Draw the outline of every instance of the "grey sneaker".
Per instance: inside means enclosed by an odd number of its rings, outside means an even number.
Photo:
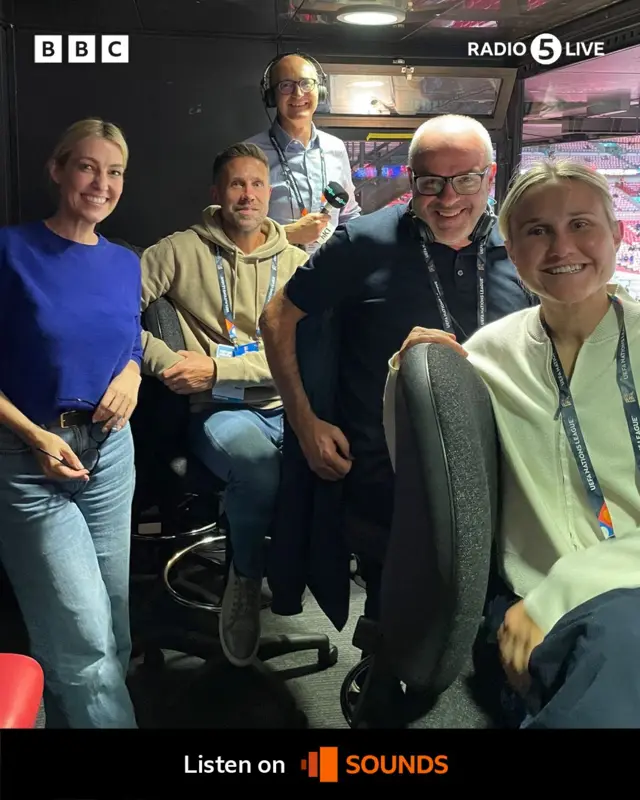
[[[219,624],[219,633],[221,645],[226,658],[235,666],[241,667],[249,665],[254,659],[258,650],[260,637],[261,581],[236,575],[233,562],[230,566],[228,581],[223,598]]]

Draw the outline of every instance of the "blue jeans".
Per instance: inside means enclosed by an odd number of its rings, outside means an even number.
[[[95,728],[137,728],[134,710],[125,682],[131,650],[129,619],[129,567],[132,503],[134,484],[134,458],[131,432],[128,425],[119,432],[112,433],[100,447],[100,458],[89,482],[53,481],[45,477],[31,450],[7,428],[0,425],[0,557],[13,588],[29,634],[32,656],[42,665],[45,675],[45,710],[48,727]],[[86,426],[71,428],[75,440],[72,446],[77,455],[90,446]]]
[[[281,459],[280,449],[283,437],[283,409],[263,410],[247,408],[231,408],[225,407],[212,412],[206,411],[192,415],[190,435],[190,448],[213,474],[226,483],[224,506],[229,525],[229,535],[235,570],[243,576],[258,579],[263,577],[265,565],[265,539],[272,523],[280,481]]]

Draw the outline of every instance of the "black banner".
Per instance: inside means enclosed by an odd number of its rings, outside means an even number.
[[[268,790],[273,785],[295,784],[304,791],[319,785],[334,787],[357,784],[400,785],[406,789],[427,789],[431,795],[449,791],[454,784],[478,793],[491,786],[527,788],[534,782],[558,781],[564,778],[575,788],[576,780],[596,778],[597,764],[583,762],[580,775],[572,758],[553,759],[553,754],[589,748],[597,755],[596,735],[602,744],[600,732],[560,731],[545,732],[472,730],[344,731],[237,731],[223,730],[139,731],[3,731],[0,735],[1,796],[5,800],[34,796],[41,800],[155,800],[183,793],[184,797],[221,797],[220,791],[249,785]],[[616,781],[635,771],[635,761],[621,758],[616,762]],[[624,736],[608,731],[606,752],[614,752]],[[607,774],[611,765],[608,758],[602,762],[602,775]]]

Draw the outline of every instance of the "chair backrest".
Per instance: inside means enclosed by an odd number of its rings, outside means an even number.
[[[189,401],[186,395],[178,395],[171,391],[159,380],[149,377],[144,377],[141,385],[139,407],[144,410],[145,420],[152,429],[152,436],[162,436],[170,452],[176,445],[180,445],[184,437],[189,418]],[[149,304],[142,316],[142,326],[155,337],[162,340],[174,351],[186,349],[185,343],[176,311],[172,303],[164,296]]]
[[[399,372],[395,400],[395,513],[385,562],[381,592],[380,645],[394,674],[412,688],[436,696],[446,690],[466,666],[481,622],[488,584],[492,543],[498,517],[498,441],[490,398],[486,387],[469,362],[445,345],[428,344],[415,346],[404,356]]]
[[[132,421],[140,453],[145,455],[145,460],[154,476],[153,480],[158,482],[157,472],[168,474],[169,485],[177,478],[178,482],[171,491],[179,495],[183,490],[182,481],[189,477],[189,465],[187,455],[188,445],[187,432],[189,421],[189,396],[175,394],[159,380],[145,375],[141,383],[138,410]],[[186,346],[175,307],[168,298],[162,297],[149,304],[142,316],[142,326],[155,337],[161,339],[174,351],[185,350]]]
[[[174,351],[187,349],[175,308],[169,299],[162,296],[148,305],[142,316],[142,326],[155,337],[161,339]]]

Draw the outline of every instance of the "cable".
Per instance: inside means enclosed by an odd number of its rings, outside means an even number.
[[[279,31],[277,37],[279,41],[283,36],[290,24],[295,18],[301,10],[307,0],[301,0],[301,1],[294,10],[285,24],[283,30]]]

